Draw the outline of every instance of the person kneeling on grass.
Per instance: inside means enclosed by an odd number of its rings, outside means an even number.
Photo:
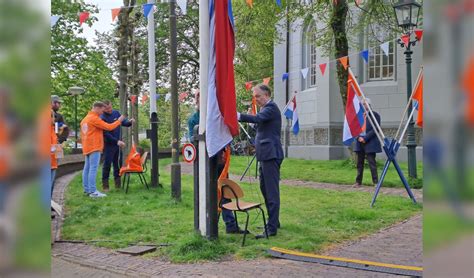
[[[80,124],[83,155],[85,156],[85,163],[83,173],[83,179],[84,193],[92,198],[105,197],[106,195],[96,190],[96,177],[98,168],[100,161],[100,157],[104,147],[103,131],[105,130],[109,131],[114,129],[119,126],[126,118],[122,115],[115,122],[108,124],[100,118],[104,111],[105,107],[104,103],[98,101],[93,104],[93,108],[81,122]]]

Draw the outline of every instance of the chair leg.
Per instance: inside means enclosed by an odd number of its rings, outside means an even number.
[[[137,173],[137,174],[139,177],[140,181],[142,185],[145,185],[143,181],[142,176],[141,177],[140,173]]]
[[[260,206],[259,208],[262,213],[262,215],[264,226],[264,232],[267,239],[269,239],[268,234],[266,223],[265,215],[264,211]]]
[[[130,175],[131,174],[127,173],[127,179],[126,192],[127,195],[129,187],[130,181]]]
[[[149,190],[149,188],[148,184],[146,180],[146,178],[143,173],[138,174],[141,176],[142,176],[143,180],[144,183],[147,189]]]
[[[126,172],[123,176],[122,183],[122,189],[125,189],[125,186],[127,174]]]
[[[247,215],[245,227],[244,231],[246,231],[248,229],[249,217],[249,213],[246,211],[245,210],[246,215]],[[242,247],[244,246],[247,233],[244,233],[244,235],[242,243]]]
[[[233,211],[235,221],[237,228],[239,228],[238,219],[237,220],[237,215],[236,211]]]

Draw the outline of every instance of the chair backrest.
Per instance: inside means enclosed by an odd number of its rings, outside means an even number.
[[[142,156],[141,157],[141,164],[144,172],[145,170],[146,172],[147,167],[146,169],[146,164],[148,156],[148,152],[144,152]]]
[[[231,199],[242,198],[244,195],[242,188],[235,182],[229,179],[223,179],[218,181],[218,185],[221,186],[222,197],[227,199]]]

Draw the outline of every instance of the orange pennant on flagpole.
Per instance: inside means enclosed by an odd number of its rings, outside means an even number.
[[[253,8],[253,0],[246,0],[247,5],[251,8]]]
[[[112,21],[114,22],[119,14],[121,10],[121,8],[115,8],[111,10],[112,16]]]
[[[268,77],[263,79],[263,84],[267,85],[268,86],[271,79],[271,77]]]
[[[348,57],[346,56],[339,58],[340,63],[343,65],[344,69],[348,70],[347,69],[348,65]]]
[[[90,14],[89,12],[81,12],[79,15],[79,20],[81,26],[88,18],[89,18]]]

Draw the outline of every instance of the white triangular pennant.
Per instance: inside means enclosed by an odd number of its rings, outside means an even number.
[[[386,42],[380,45],[380,46],[386,56],[390,55],[389,54],[389,42]]]
[[[165,96],[165,102],[168,102],[169,101],[171,97],[171,93],[167,93]]]
[[[301,73],[303,77],[303,79],[306,79],[307,76],[309,71],[309,68],[305,68],[301,70]]]
[[[186,15],[187,11],[187,0],[177,0],[177,3],[181,10],[184,15]]]

